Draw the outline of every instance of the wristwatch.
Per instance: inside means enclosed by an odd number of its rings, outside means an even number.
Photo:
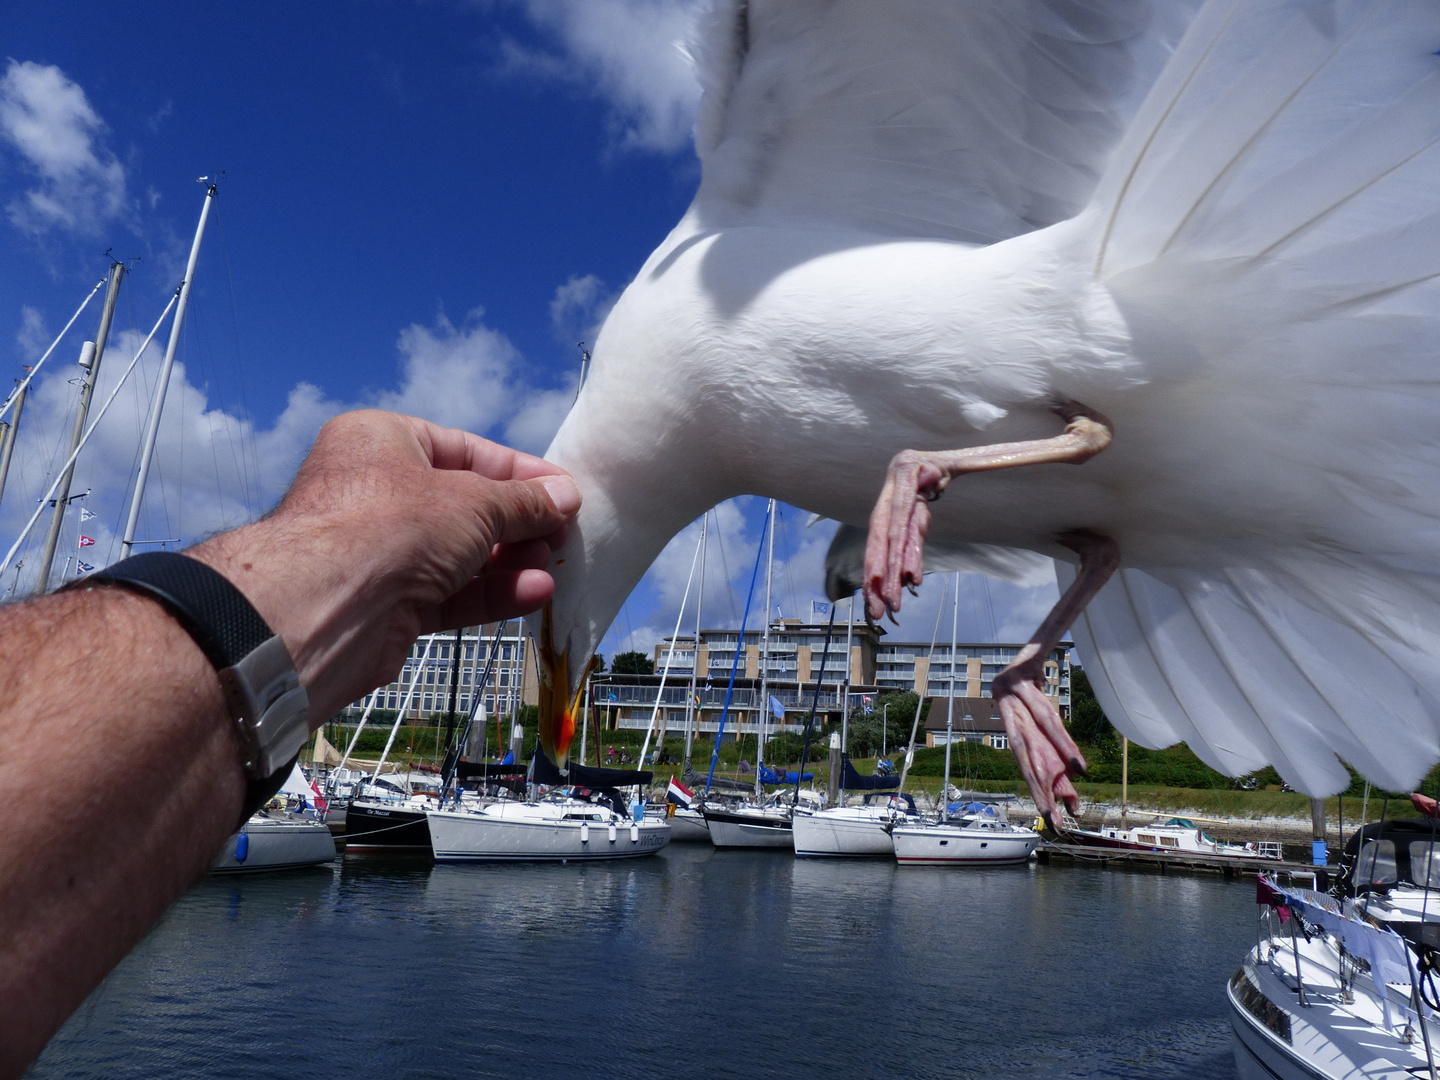
[[[214,666],[241,742],[241,761],[248,779],[241,825],[283,786],[309,736],[308,699],[283,640],[273,631],[246,598],[226,577],[202,562],[177,553],[155,552],[131,557],[64,586],[69,589],[106,585],[122,588],[155,599],[187,631]]]

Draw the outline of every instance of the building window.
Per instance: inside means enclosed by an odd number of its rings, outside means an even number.
[[[1008,739],[1008,735],[1002,733],[998,733],[991,736],[991,744],[994,749],[1001,750],[1009,749]]]

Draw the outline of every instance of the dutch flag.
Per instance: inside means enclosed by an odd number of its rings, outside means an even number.
[[[695,797],[694,793],[673,777],[669,781],[667,792],[667,802],[686,807],[691,806]]]

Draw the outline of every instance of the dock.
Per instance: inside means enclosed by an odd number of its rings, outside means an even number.
[[[1046,864],[1055,859],[1096,864],[1107,869],[1113,864],[1129,867],[1156,868],[1163,874],[1170,871],[1219,873],[1228,881],[1263,872],[1277,872],[1295,874],[1315,874],[1318,889],[1328,889],[1330,877],[1335,868],[1296,861],[1240,858],[1157,851],[1141,851],[1110,849],[1047,841],[1038,846],[1036,853],[1039,863]]]

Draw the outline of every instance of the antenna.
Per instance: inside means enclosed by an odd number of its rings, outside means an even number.
[[[580,350],[581,356],[581,368],[579,382],[576,393],[575,400],[578,400],[579,393],[583,388],[588,374],[588,370],[591,358],[591,353],[586,347],[586,343],[582,340],[576,344]],[[574,403],[572,400],[572,407]]]

